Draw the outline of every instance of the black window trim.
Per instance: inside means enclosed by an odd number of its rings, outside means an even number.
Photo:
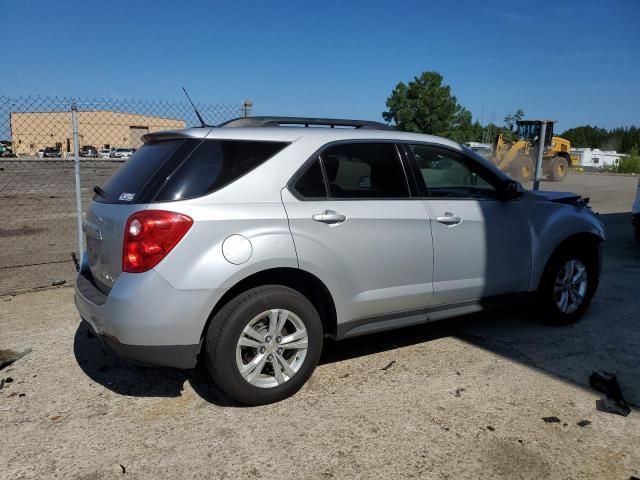
[[[409,158],[405,158],[400,147],[401,142],[397,140],[369,138],[371,139],[350,139],[333,141],[325,144],[313,153],[291,177],[286,186],[290,193],[299,201],[379,201],[390,200],[394,201],[403,200],[420,200],[421,198],[416,190],[412,187],[410,177],[414,174],[408,174],[409,166]],[[360,143],[368,144],[383,143],[389,143],[394,145],[396,156],[401,165],[404,175],[406,185],[409,197],[374,197],[332,198],[322,157],[322,153],[326,150],[337,145],[345,145],[358,144]],[[313,162],[319,158],[327,197],[305,197],[299,194],[295,188],[295,184],[306,171],[313,163]],[[411,178],[414,182],[416,178]]]
[[[466,154],[463,150],[459,150],[449,146],[437,143],[416,141],[404,141],[403,144],[408,155],[413,173],[421,195],[421,200],[453,200],[499,201],[498,195],[494,198],[472,197],[452,197],[430,196],[426,182],[419,182],[418,177],[421,173],[410,145],[418,145],[446,151],[459,155],[463,160],[467,166],[473,165],[472,171],[482,174],[483,178],[490,183],[498,193],[503,180],[493,172]]]

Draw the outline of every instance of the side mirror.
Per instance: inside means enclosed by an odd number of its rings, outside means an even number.
[[[517,181],[510,179],[504,180],[503,186],[500,193],[500,198],[503,200],[513,200],[521,197],[523,193]]]

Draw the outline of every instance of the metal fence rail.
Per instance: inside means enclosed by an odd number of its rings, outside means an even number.
[[[200,125],[189,103],[174,102],[49,97],[39,96],[15,97],[0,96],[0,295],[73,281],[75,270],[72,254],[79,255],[74,168],[76,160],[79,168],[81,206],[84,211],[91,198],[93,185],[103,185],[112,173],[126,160],[132,150],[141,146],[140,136],[147,132]],[[247,115],[246,105],[197,104],[198,108],[209,125]],[[72,120],[73,107],[77,108],[77,150],[74,146],[74,131]]]

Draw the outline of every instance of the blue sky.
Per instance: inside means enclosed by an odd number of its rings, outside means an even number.
[[[529,117],[557,118],[560,130],[585,123],[608,127],[640,123],[640,0],[502,2],[348,1],[327,0],[322,2],[231,1],[66,1],[0,0],[3,24],[0,34],[5,63],[0,78],[0,94],[42,94],[182,100],[180,88],[184,84],[196,100],[204,102],[240,102],[247,97],[254,101],[256,114],[353,117],[380,120],[387,96],[399,81],[408,81],[424,70],[441,72],[461,104],[467,107],[479,120],[501,122],[506,113],[521,107]]]

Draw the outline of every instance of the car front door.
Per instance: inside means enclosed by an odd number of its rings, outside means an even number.
[[[282,192],[283,199],[301,268],[315,275],[325,283],[334,299],[340,329],[347,321],[362,320],[362,325],[376,322],[376,318],[385,323],[389,316],[404,317],[405,324],[426,321],[425,307],[430,303],[433,289],[432,284],[433,254],[430,228],[421,199],[417,195],[411,196],[404,163],[399,156],[397,147],[392,143],[356,143],[332,144],[307,163]]]
[[[432,305],[441,305],[472,301],[508,293],[528,291],[531,267],[531,236],[528,216],[523,202],[517,199],[507,201],[499,198],[500,178],[477,160],[457,151],[442,147],[418,144],[407,146],[413,154],[414,170],[430,220],[434,247],[434,292]]]

